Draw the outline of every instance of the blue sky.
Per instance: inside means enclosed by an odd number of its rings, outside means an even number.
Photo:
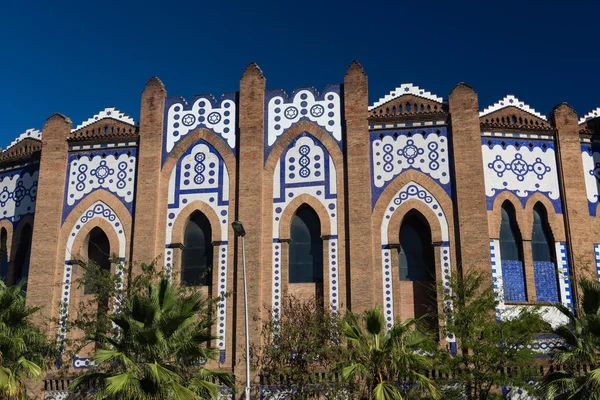
[[[28,127],[41,128],[47,117],[60,111],[77,124],[107,106],[114,106],[138,119],[140,95],[147,80],[155,74],[165,83],[169,94],[189,98],[194,94],[211,93],[218,97],[224,92],[238,91],[240,75],[249,62],[256,61],[266,75],[268,88],[282,88],[289,91],[298,86],[314,86],[319,90],[329,83],[341,83],[348,64],[356,58],[369,74],[369,96],[372,103],[403,82],[410,82],[445,98],[456,83],[463,81],[473,86],[479,94],[481,108],[494,103],[509,92],[547,116],[554,105],[566,101],[582,115],[600,105],[600,91],[597,16],[600,11],[599,1],[499,1],[495,2],[427,1],[286,1],[272,2],[250,1],[72,1],[6,1],[0,13],[0,72],[2,79],[0,146],[4,146]]]

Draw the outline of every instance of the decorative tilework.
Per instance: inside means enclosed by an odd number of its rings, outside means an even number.
[[[46,400],[66,400],[68,397],[70,393],[69,391],[46,391],[45,390],[43,399]]]
[[[584,168],[584,175],[589,211],[591,216],[596,216],[596,210],[599,202],[600,184],[600,146],[596,143],[581,144],[583,170]]]
[[[524,139],[543,140],[550,141],[554,140],[554,135],[546,135],[527,133],[502,132],[482,132],[481,135],[483,137],[498,137],[505,138]]]
[[[95,364],[91,358],[81,358],[76,356],[73,360],[73,367],[77,369],[82,369],[91,367],[95,366]]]
[[[286,386],[270,385],[272,386],[260,385],[260,400],[285,400],[290,399],[292,395],[296,392],[296,388],[292,386]]]
[[[504,307],[504,298],[503,289],[502,270],[500,252],[500,243],[498,239],[490,239],[490,254],[492,273],[492,277],[494,293],[498,303],[496,311],[496,314],[498,321],[500,318],[501,311]]]
[[[278,137],[297,122],[305,120],[312,121],[331,134],[341,147],[342,129],[340,85],[328,85],[321,95],[313,88],[306,88],[293,92],[289,97],[281,90],[268,91],[265,95],[266,108],[265,141],[265,161]]]
[[[479,116],[482,117],[489,114],[507,107],[515,107],[520,109],[530,114],[546,121],[547,119],[546,117],[515,97],[514,95],[506,95],[503,99],[479,112]]]
[[[72,129],[72,133],[91,124],[103,119],[110,118],[132,125],[136,125],[134,119],[114,107],[108,107],[101,111],[97,114],[85,121],[76,127]]]
[[[73,266],[71,261],[73,256],[72,251],[73,244],[78,234],[85,225],[97,219],[102,219],[112,226],[118,238],[119,244],[118,252],[111,248],[111,252],[118,254],[122,263],[125,259],[126,243],[125,235],[122,222],[114,211],[105,203],[101,201],[97,201],[84,212],[81,215],[69,234],[66,247],[65,256],[65,262],[63,274],[61,305],[61,320],[59,328],[59,341],[64,342],[67,332],[66,326],[67,322],[72,281]],[[85,367],[85,358],[76,358],[73,362],[77,361],[78,368]],[[117,275],[123,276],[123,269],[122,265],[118,265],[116,269]],[[118,288],[122,288],[122,284],[118,283]]]
[[[442,98],[430,92],[426,91],[411,83],[405,83],[393,90],[387,95],[381,98],[368,108],[370,111],[388,102],[404,95],[408,95],[408,94],[441,103],[444,102]]]
[[[482,138],[482,147],[487,203],[488,210],[492,210],[494,198],[504,191],[508,191],[516,195],[521,201],[523,206],[532,194],[538,192],[544,194],[552,203],[557,213],[562,213],[558,181],[555,150],[553,142],[531,141],[522,141],[511,139]]]
[[[426,174],[439,183],[450,196],[451,191],[449,141],[446,127],[410,130],[371,132],[370,137],[371,142],[372,176],[372,207],[389,182],[402,172],[411,169],[418,170]]]
[[[599,282],[600,280],[600,244],[594,244],[594,252],[595,256],[596,270]]]
[[[389,330],[394,324],[393,290],[392,267],[391,249],[387,248],[382,248],[382,268],[383,274],[384,314],[386,321],[386,326]]]
[[[560,291],[561,303],[565,306],[573,310],[572,291],[570,279],[570,270],[566,244],[565,242],[555,242],[555,253],[557,256],[559,289]]]
[[[414,199],[422,202],[433,211],[440,224],[442,237],[442,241],[448,241],[449,239],[448,223],[444,213],[438,202],[430,192],[416,182],[409,182],[399,190],[389,203],[384,214],[383,222],[381,225],[381,232],[382,244],[386,245],[389,244],[387,233],[389,222],[393,213],[403,202]]]
[[[37,140],[41,140],[42,138],[42,133],[40,130],[36,129],[27,129],[26,131],[22,133],[14,140],[7,146],[5,150],[7,150],[23,140],[28,138],[32,138]]]
[[[212,267],[218,268],[218,281],[212,284],[218,286],[219,301],[217,322],[218,326],[218,339],[217,344],[220,351],[220,363],[225,362],[226,338],[226,305],[228,253],[227,255],[229,224],[229,176],[227,168],[222,157],[214,147],[204,140],[199,140],[181,156],[172,172],[169,183],[167,223],[166,230],[165,273],[171,274],[173,266],[173,251],[171,247],[173,239],[173,225],[181,212],[187,205],[195,201],[199,201],[209,206],[219,218],[220,224],[221,237],[212,239],[220,244],[214,246],[214,253],[218,254],[219,264]]]
[[[274,317],[278,319],[281,290],[281,246],[279,238],[279,227],[281,216],[288,205],[297,197],[303,194],[308,194],[320,202],[329,214],[329,224],[331,228],[330,239],[324,241],[324,248],[329,255],[328,270],[330,286],[330,307],[335,311],[339,308],[338,289],[339,272],[337,246],[338,248],[337,227],[338,222],[337,211],[338,207],[337,196],[336,167],[326,148],[318,140],[308,133],[304,132],[291,142],[281,156],[274,170],[273,183],[273,212],[274,216],[272,233],[273,241],[273,287],[272,300]]]
[[[509,400],[537,400],[537,397],[525,390],[521,388],[517,387],[508,386],[502,385],[502,392],[504,399]]]
[[[522,261],[508,260],[502,260],[501,263],[503,282],[503,288],[504,300],[512,302],[523,302],[527,301],[525,290],[525,281],[523,265]]]
[[[506,295],[504,287],[503,270],[504,263],[501,259],[500,248],[500,244],[498,239],[490,239],[490,247],[493,285],[497,301],[497,306],[496,313],[498,319],[509,318],[523,308],[529,306],[521,305],[505,305],[505,299]],[[560,300],[562,304],[572,309],[572,299],[571,294],[569,269],[565,242],[556,242],[557,265],[558,285]],[[561,314],[557,312],[555,306],[543,306],[539,308],[545,320],[555,327],[565,322]]]
[[[581,124],[582,124],[589,120],[596,118],[600,116],[600,107],[597,108],[589,112],[579,119],[578,123]]]
[[[237,112],[237,95],[233,93],[228,93],[223,95],[219,101],[210,95],[202,95],[194,97],[189,104],[182,97],[167,97],[165,105],[165,115],[163,157],[163,163],[178,141],[194,130],[201,127],[211,130],[225,141],[232,150],[236,147]]]
[[[106,149],[110,149],[126,147],[136,147],[138,142],[125,142],[121,143],[100,143],[96,144],[74,145],[69,145],[69,151],[91,150]]]
[[[394,123],[373,125],[369,125],[369,130],[391,129],[402,128],[428,127],[442,125],[447,125],[449,121],[423,121],[419,122]]]
[[[68,159],[67,182],[63,212],[63,222],[71,211],[85,196],[98,189],[104,189],[112,193],[119,198],[130,212],[132,212],[135,189],[137,148],[124,148],[120,149],[113,149],[109,151],[88,153],[84,152],[71,152]]]
[[[441,234],[443,242],[440,247],[441,271],[442,283],[445,288],[449,290],[450,284],[451,268],[449,246],[449,236],[447,219],[441,207],[433,195],[424,188],[415,182],[409,182],[397,192],[388,205],[384,214],[380,229],[382,248],[382,265],[384,312],[387,328],[391,328],[394,324],[393,301],[393,287],[391,258],[390,239],[388,236],[388,228],[390,219],[397,207],[407,200],[414,199],[422,202],[434,212],[437,218],[441,228]],[[449,342],[453,339],[449,337]]]
[[[554,262],[544,262],[536,261],[533,263],[536,292],[536,298],[538,302],[549,302],[556,303],[559,301],[558,284],[556,266]]]
[[[6,219],[16,224],[23,216],[34,214],[35,206],[37,196],[38,174],[38,165],[29,165],[24,167],[0,174],[0,220]]]

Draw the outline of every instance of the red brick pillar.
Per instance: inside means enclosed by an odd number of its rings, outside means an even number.
[[[346,161],[345,166],[346,178],[348,239],[347,260],[349,271],[347,279],[349,291],[348,298],[348,308],[355,312],[361,312],[374,306],[374,257],[372,224],[370,147],[368,121],[368,78],[359,62],[353,61],[348,67],[344,80],[344,101],[346,132]]]
[[[263,305],[261,293],[261,276],[271,268],[270,254],[263,254],[263,245],[266,240],[272,240],[268,232],[263,232],[263,218],[270,218],[271,207],[265,207],[263,203],[264,128],[265,96],[266,81],[259,67],[254,63],[249,63],[240,81],[239,104],[239,122],[238,185],[236,219],[242,222],[246,233],[245,240],[248,298],[250,342],[259,345],[260,316]],[[237,309],[235,326],[236,344],[235,348],[236,374],[239,379],[245,379],[245,365],[244,355],[245,347],[244,304],[242,266],[242,253],[241,242],[238,238],[236,266],[237,274],[235,305]]]
[[[35,215],[35,220],[33,228],[28,284],[27,304],[34,306],[43,306],[43,316],[58,316],[58,299],[54,295],[62,279],[65,254],[59,254],[58,250],[60,237],[61,220],[66,179],[66,173],[68,161],[68,144],[66,140],[72,128],[72,123],[70,119],[60,114],[55,114],[46,120],[42,133],[42,149],[39,169],[38,186]]]
[[[456,197],[455,202],[457,255],[459,268],[490,272],[490,251],[483,163],[481,145],[481,137],[477,93],[469,86],[463,83],[458,83],[452,90],[449,96],[449,106],[451,125],[451,134],[454,162],[455,189]]]
[[[158,225],[160,211],[165,214],[166,210],[159,210],[159,192],[166,189],[161,186],[160,177],[165,100],[167,93],[162,82],[154,76],[148,82],[142,94],[140,117],[137,177],[136,188],[135,223],[133,233],[133,261],[140,262],[150,262],[164,251],[164,244],[157,243],[157,230],[165,228]]]
[[[559,177],[562,189],[562,197],[563,211],[565,222],[568,254],[572,273],[576,277],[587,269],[594,272],[594,240],[592,224],[592,219],[589,214],[582,158],[577,114],[568,104],[563,103],[552,109],[551,120],[556,130],[556,138],[557,158]],[[574,292],[578,289],[573,287]]]

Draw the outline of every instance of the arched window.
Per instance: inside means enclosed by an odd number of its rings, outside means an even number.
[[[500,246],[500,254],[502,270],[502,277],[504,296],[507,301],[522,302],[527,301],[526,297],[525,278],[523,264],[522,240],[516,219],[515,209],[510,202],[507,201],[502,204],[501,211]]]
[[[541,203],[537,203],[533,209],[533,215],[534,219],[532,237],[532,252],[534,264],[534,276],[536,288],[536,295],[537,301],[546,302],[559,302],[559,297],[557,273],[555,261],[555,253],[552,248],[554,242],[548,221],[547,211]]]
[[[8,236],[6,228],[1,228],[0,231],[0,280],[6,280],[8,273],[8,261],[7,246],[7,242]]]
[[[553,246],[553,241],[551,237],[546,210],[541,203],[537,203],[533,209],[534,222],[532,236],[532,246],[533,260],[543,262],[552,262],[555,260],[554,253],[552,250]]]
[[[15,258],[14,266],[14,270],[13,283],[18,283],[21,279],[26,279],[28,275],[31,247],[32,229],[30,224],[25,224],[22,229],[20,234],[18,247]]]
[[[212,282],[211,275],[213,253],[211,225],[206,216],[200,212],[195,212],[191,217],[185,229],[184,238],[184,246],[182,258],[181,273],[181,284],[187,286],[193,286],[202,285],[209,286]]]
[[[400,243],[399,260],[399,279],[405,281],[435,281],[435,261],[432,244],[431,231],[427,222],[423,216],[415,211],[411,211],[404,218],[400,229],[399,238]]]
[[[110,252],[110,243],[108,237],[101,228],[95,227],[89,232],[88,247],[88,261],[95,263],[100,268],[105,271],[111,271]],[[94,294],[94,290],[92,286],[86,285],[84,288],[84,294]]]
[[[304,205],[298,209],[291,222],[290,233],[291,241],[289,247],[289,283],[298,283],[323,282],[323,245],[321,237],[321,229],[319,217],[311,207]]]
[[[521,237],[516,219],[514,208],[510,202],[505,202],[502,206],[501,213],[500,246],[501,258],[504,260],[518,261],[522,262],[523,259],[521,245]]]

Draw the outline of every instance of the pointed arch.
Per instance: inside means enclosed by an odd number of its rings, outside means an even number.
[[[329,215],[324,205],[317,198],[305,193],[298,196],[291,202],[290,202],[281,215],[279,224],[278,237],[285,240],[290,239],[290,229],[294,215],[295,215],[300,207],[305,206],[309,207],[318,215],[321,226],[321,236],[331,235],[331,224]]]
[[[522,237],[516,217],[516,213],[514,205],[509,201],[503,202],[501,207],[500,240],[500,249],[502,260],[507,260],[523,262],[523,256]]]
[[[340,173],[343,171],[343,155],[339,146],[331,135],[326,131],[314,123],[309,121],[300,121],[289,128],[285,133],[278,137],[271,150],[265,162],[265,170],[268,177],[272,174],[281,156],[286,150],[292,141],[305,132],[311,135],[323,145],[333,160],[337,171]],[[343,176],[339,176],[339,182],[342,182]]]
[[[505,300],[513,302],[523,302],[527,301],[527,293],[525,279],[524,259],[523,254],[522,237],[516,217],[515,206],[507,200],[502,203],[500,210],[500,232],[499,236],[502,277],[502,288]]]
[[[505,203],[509,203],[514,211],[515,219],[518,226],[523,227],[528,226],[528,221],[526,213],[523,208],[522,204],[518,198],[514,193],[507,191],[503,191],[495,198],[492,206],[492,210],[488,212],[488,221],[490,238],[499,238],[501,226],[501,222],[502,208]],[[529,233],[525,232],[523,236],[524,238],[528,238]]]
[[[210,286],[212,282],[212,275],[211,273],[213,261],[212,228],[209,220],[201,211],[195,211],[190,216],[184,230],[182,259],[181,264],[181,274],[180,281],[183,286]]]
[[[563,214],[557,214],[554,206],[548,197],[538,192],[534,193],[528,198],[524,208],[524,213],[528,217],[524,219],[527,225],[523,225],[523,232],[532,231],[534,222],[533,217],[533,208],[538,205],[544,208],[547,219],[548,227],[555,241],[560,242],[566,240],[564,223],[563,218]],[[524,234],[524,240],[530,239]]]
[[[405,281],[435,281],[435,258],[433,250],[433,246],[431,230],[426,218],[418,210],[412,209],[403,217],[399,232],[399,279]]]
[[[32,225],[28,222],[23,222],[16,233],[18,233],[13,266],[12,283],[15,284],[19,282],[23,279],[27,280],[29,269],[29,260],[31,251],[32,237]]]
[[[555,303],[559,302],[559,285],[557,267],[557,261],[555,251],[555,240],[552,234],[549,223],[547,210],[541,202],[536,202],[532,210],[533,217],[532,242],[532,252],[536,293],[536,299],[540,302],[550,302]]]
[[[88,262],[93,262],[98,267],[104,271],[111,272],[111,249],[110,242],[108,237],[102,228],[95,225],[86,236],[85,243],[87,248],[86,253]],[[85,285],[84,290],[84,294],[94,294],[94,288]]]
[[[290,235],[288,272],[289,283],[323,283],[323,242],[321,236],[321,225],[319,217],[313,208],[303,203],[296,211],[291,219],[290,230]]]

